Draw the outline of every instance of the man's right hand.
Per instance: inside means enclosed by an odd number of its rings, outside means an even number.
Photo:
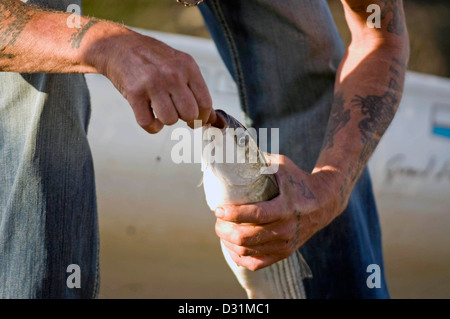
[[[133,109],[137,121],[148,133],[157,133],[165,125],[172,125],[180,119],[190,124],[197,118],[205,123],[215,121],[216,117],[209,92],[198,67],[192,57],[174,49],[157,40],[141,35],[115,23],[80,16],[80,25],[74,28],[67,23],[71,15],[67,13],[45,10],[18,0],[5,0],[0,2],[0,71],[31,73],[37,72],[56,73],[101,73],[108,77],[129,102]]]
[[[215,121],[216,117],[208,89],[197,64],[190,55],[176,50],[155,39],[128,30],[126,32],[100,39],[92,44],[86,51],[86,59],[101,73],[108,77],[115,86],[129,102],[134,112],[137,123],[149,133],[157,133],[166,125],[174,124],[180,119],[190,124],[195,120],[202,120],[204,124]]]

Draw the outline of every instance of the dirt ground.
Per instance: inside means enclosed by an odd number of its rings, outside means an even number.
[[[176,212],[165,212],[165,216],[156,218],[150,224],[149,217],[128,219],[131,215],[111,213],[115,208],[100,205],[103,210],[100,216],[101,228],[101,298],[242,298],[246,297],[222,257],[218,240],[214,232],[214,217],[207,210],[198,213],[203,217],[192,222],[172,224]],[[422,219],[407,212],[397,212],[394,217],[381,214],[384,242],[385,263],[387,280],[392,298],[450,298],[450,256],[448,252],[449,240],[447,235],[448,221],[438,226],[434,222],[424,227]],[[433,220],[444,221],[447,216],[432,216]],[[435,244],[443,239],[447,239],[440,246]],[[405,225],[404,220],[410,220]],[[403,231],[400,229],[403,222]]]

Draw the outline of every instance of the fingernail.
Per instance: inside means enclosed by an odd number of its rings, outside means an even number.
[[[225,215],[225,211],[224,209],[219,207],[219,209],[218,207],[215,211],[215,214],[217,218],[223,218]]]

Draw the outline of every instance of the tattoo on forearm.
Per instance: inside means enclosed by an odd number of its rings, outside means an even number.
[[[362,135],[362,142],[365,143],[370,139],[379,139],[383,134],[392,120],[398,100],[395,94],[390,91],[386,91],[383,95],[369,95],[365,97],[362,97],[358,95],[352,100],[354,107],[360,108],[363,115],[368,116],[359,122],[359,128]]]
[[[101,20],[94,19],[90,19],[82,28],[78,29],[75,33],[74,32],[69,40],[69,41],[72,45],[72,48],[79,48],[82,40],[90,28],[100,21]]]
[[[290,185],[294,185],[298,186],[302,195],[305,199],[315,199],[315,197],[313,193],[310,188],[306,185],[305,181],[303,180],[300,182],[298,182],[292,179],[292,177],[290,177],[289,182],[292,184]]]
[[[327,131],[325,135],[324,144],[322,149],[331,149],[334,145],[334,138],[337,132],[344,128],[350,120],[350,109],[344,110],[345,101],[341,92],[336,92],[331,110],[331,112],[327,128]]]
[[[357,95],[352,101],[354,107],[360,109],[365,118],[360,121],[358,126],[361,134],[361,140],[364,145],[358,160],[357,166],[351,177],[353,182],[356,180],[366,165],[371,155],[375,149],[380,139],[390,124],[399,105],[402,88],[400,83],[403,79],[403,75],[407,67],[397,59],[393,58],[393,63],[389,69],[392,75],[389,81],[388,87],[385,93],[381,95],[368,95],[364,97]]]
[[[32,18],[36,12],[29,5],[25,5],[20,2],[12,0],[6,0],[0,2],[0,43],[1,57],[13,58],[14,56],[12,54],[8,54],[3,51],[9,46],[13,46],[28,23]]]
[[[396,68],[401,65],[397,59],[392,59],[395,64],[390,66],[390,72],[392,73],[392,77],[390,78],[387,91],[382,95],[368,95],[364,97],[358,95],[352,100],[353,106],[361,110],[361,113],[366,116],[363,120],[359,122],[359,129],[362,135],[361,141],[365,143],[372,139],[379,140],[386,130],[393,118],[399,103],[401,87],[398,82],[400,79],[400,71]]]
[[[364,145],[357,162],[356,169],[353,170],[353,174],[351,175],[351,179],[352,183],[356,182],[362,172],[366,166],[369,159],[378,144],[378,139],[372,138],[371,137]]]
[[[399,0],[380,0],[384,5],[381,14],[381,19],[386,19],[389,15],[390,19],[388,23],[387,30],[389,32],[401,36],[404,32],[404,22],[402,17],[401,8],[401,4]]]
[[[15,57],[15,55],[14,54],[6,53],[4,52],[5,48],[1,48],[3,49],[0,49],[0,58],[2,58],[11,59]]]

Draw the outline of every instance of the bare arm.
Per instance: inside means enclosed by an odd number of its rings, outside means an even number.
[[[132,31],[120,25],[106,21],[81,17],[81,28],[69,28],[67,24],[68,13],[46,10],[15,0],[1,0],[0,5],[0,70],[12,72],[85,73],[100,73],[106,75],[132,106],[138,124],[150,133],[156,133],[165,125],[174,124],[179,118],[189,123],[196,119],[215,121],[215,116],[210,95],[196,62],[189,55],[171,48],[163,43]]]
[[[348,24],[352,34],[352,41],[340,66],[336,82],[334,100],[322,150],[312,174],[303,171],[285,156],[274,157],[270,160],[279,164],[279,170],[276,175],[280,188],[280,195],[271,201],[247,205],[229,205],[216,209],[216,232],[237,264],[252,270],[260,269],[289,256],[321,229],[325,227],[345,209],[352,190],[382,136],[392,120],[400,102],[409,52],[409,44],[402,4],[402,0],[342,0]],[[382,9],[381,29],[371,29],[365,24],[369,15],[366,11],[369,4],[378,4]]]
[[[68,13],[45,10],[36,6],[26,4],[17,0],[2,0],[0,4],[0,70],[15,72],[49,72],[58,73],[81,72],[97,72],[96,68],[85,60],[86,49],[96,39],[88,31],[98,23],[97,28],[108,28],[113,32],[127,32],[127,30],[115,24],[93,19],[81,18],[81,28],[69,28],[67,24]]]
[[[334,179],[341,195],[341,211],[344,207],[353,187],[376,147],[380,139],[390,124],[396,112],[402,96],[404,80],[409,54],[409,43],[404,14],[402,0],[342,0],[347,20],[352,36],[352,41],[340,66],[335,85],[335,96],[323,148],[316,166],[315,171],[328,170],[341,173],[340,177]],[[369,28],[366,23],[367,19],[370,14],[365,11],[370,4],[378,4],[381,9],[381,28]]]

